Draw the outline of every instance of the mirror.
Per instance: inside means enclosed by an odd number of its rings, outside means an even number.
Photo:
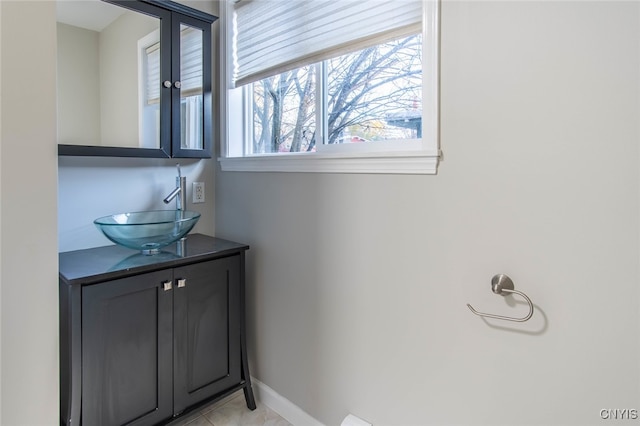
[[[160,150],[160,18],[97,0],[70,1],[57,0],[58,66],[57,96],[58,100],[58,140],[59,144]]]
[[[202,29],[180,23],[180,74],[181,78],[180,99],[180,149],[203,149],[204,145],[203,132],[203,110],[204,106],[203,91],[204,83],[203,79],[204,73],[203,52],[203,33]]]

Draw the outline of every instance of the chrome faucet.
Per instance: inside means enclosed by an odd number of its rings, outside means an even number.
[[[175,197],[176,200],[176,210],[184,210],[186,206],[186,177],[182,177],[179,163],[177,165],[178,176],[176,178],[176,188],[162,201],[166,204],[170,203]]]

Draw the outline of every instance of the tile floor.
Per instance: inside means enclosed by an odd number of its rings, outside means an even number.
[[[187,415],[183,418],[171,423],[170,426],[282,426],[292,426],[291,424],[266,406],[258,401],[256,410],[252,411],[247,408],[243,392],[239,391],[224,399]]]

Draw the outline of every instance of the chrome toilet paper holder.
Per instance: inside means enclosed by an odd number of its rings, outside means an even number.
[[[516,317],[505,316],[486,313],[476,311],[469,303],[467,306],[474,314],[479,316],[503,320],[518,322],[523,322],[528,320],[533,316],[534,308],[532,301],[527,295],[520,291],[515,290],[514,284],[510,277],[504,274],[496,274],[491,281],[491,288],[494,293],[505,296],[509,294],[515,293],[523,297],[527,302],[529,306],[529,313],[525,316],[520,318]]]

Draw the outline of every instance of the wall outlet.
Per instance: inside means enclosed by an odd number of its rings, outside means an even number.
[[[193,182],[192,187],[193,191],[192,192],[192,201],[194,204],[197,203],[204,203],[205,201],[205,186],[204,182]]]

